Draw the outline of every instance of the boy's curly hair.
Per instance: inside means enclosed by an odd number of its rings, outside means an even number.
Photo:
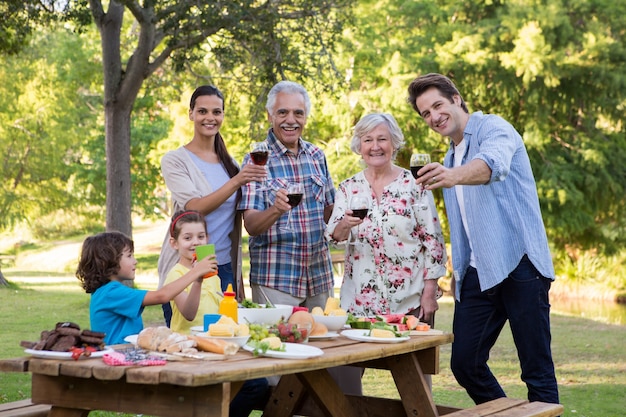
[[[124,250],[128,248],[132,252],[134,252],[134,245],[132,239],[120,232],[103,232],[86,238],[83,244],[78,265],[76,272],[76,276],[87,293],[92,293],[110,281],[111,277],[118,274],[120,269],[120,260]]]

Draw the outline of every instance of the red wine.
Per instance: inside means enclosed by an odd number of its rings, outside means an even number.
[[[288,199],[288,203],[293,207],[297,206],[301,201],[303,197],[303,193],[299,193],[295,194],[289,194],[287,195]]]
[[[419,166],[411,166],[410,169],[415,179],[419,178],[417,172],[425,165],[421,165]]]
[[[353,209],[352,212],[353,210],[352,216],[359,217],[357,218],[363,219],[365,218],[368,212],[368,209],[366,208],[364,209]]]
[[[268,159],[269,153],[270,152],[260,152],[256,151],[250,153],[250,156],[254,164],[259,165],[266,165]]]

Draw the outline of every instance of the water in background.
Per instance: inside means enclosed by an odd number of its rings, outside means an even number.
[[[595,300],[575,298],[571,299],[561,298],[551,298],[551,312],[579,317],[609,324],[620,325],[626,325],[626,305],[610,301]]]

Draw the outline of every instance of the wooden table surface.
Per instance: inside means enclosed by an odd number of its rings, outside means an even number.
[[[32,372],[32,398],[35,403],[53,404],[49,417],[69,417],[88,416],[88,410],[107,410],[167,417],[228,416],[228,403],[245,380],[262,377],[283,375],[264,413],[269,416],[291,416],[306,395],[310,395],[323,414],[333,416],[398,415],[391,410],[413,416],[438,416],[437,409],[423,374],[437,374],[439,367],[439,346],[453,342],[452,334],[412,336],[410,340],[402,343],[370,343],[353,341],[344,337],[308,343],[324,350],[323,356],[306,359],[281,359],[262,357],[253,357],[251,353],[242,351],[224,360],[214,361],[189,360],[170,362],[163,366],[108,366],[101,359],[65,360],[41,359],[30,357],[0,360],[0,372]],[[402,400],[396,401],[343,395],[326,369],[341,365],[356,365],[368,368],[390,369]]]

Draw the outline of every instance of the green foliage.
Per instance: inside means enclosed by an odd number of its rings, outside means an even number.
[[[77,78],[93,71],[89,51],[82,49],[80,40],[60,28],[54,32],[38,35],[35,43],[20,55],[9,57],[0,63],[0,76],[3,92],[0,96],[0,152],[2,159],[0,170],[3,179],[0,191],[0,229],[10,227],[24,220],[29,221],[58,209],[76,206],[78,201],[70,184],[82,179],[75,177],[79,154],[76,150],[78,138],[87,138],[92,115],[81,93],[81,85]],[[58,111],[62,109],[72,109],[68,112]],[[51,49],[57,53],[50,54]],[[75,63],[69,67],[68,62]]]
[[[453,77],[471,110],[501,114],[522,133],[532,162],[547,230],[557,252],[566,247],[595,249],[610,256],[625,247],[626,218],[621,211],[626,193],[626,140],[624,120],[626,89],[625,3],[600,0],[437,1],[361,0],[351,9],[310,0],[293,3],[230,2],[228,6],[230,21],[217,11],[220,3],[208,2],[192,14],[189,2],[158,2],[154,9],[160,23],[156,28],[167,40],[152,51],[153,60],[167,47],[175,48],[171,66],[166,64],[153,76],[146,78],[133,108],[131,161],[133,212],[146,216],[168,212],[166,193],[158,168],[161,155],[191,139],[186,105],[194,86],[213,82],[226,94],[226,117],[223,132],[231,152],[240,162],[251,141],[263,137],[266,131],[265,94],[274,81],[284,78],[300,81],[310,90],[314,107],[304,136],[325,149],[335,184],[361,170],[360,158],[349,150],[352,126],[366,113],[377,111],[393,113],[403,129],[407,141],[396,162],[405,167],[412,149],[429,152],[435,161],[442,160],[449,141],[430,131],[405,101],[407,84],[419,73],[440,72]],[[63,12],[70,28],[81,27],[81,35],[58,25],[36,37],[23,52],[0,61],[0,128],[3,182],[0,191],[1,230],[25,219],[40,218],[63,207],[72,212],[104,207],[106,177],[102,109],[103,84],[99,66],[99,41],[85,17],[89,4],[82,0]],[[133,55],[137,32],[132,19],[126,19],[121,36],[122,65]],[[180,47],[186,38],[208,34],[207,41]],[[445,209],[438,193],[439,210],[445,224]],[[184,23],[198,22],[183,30]]]

